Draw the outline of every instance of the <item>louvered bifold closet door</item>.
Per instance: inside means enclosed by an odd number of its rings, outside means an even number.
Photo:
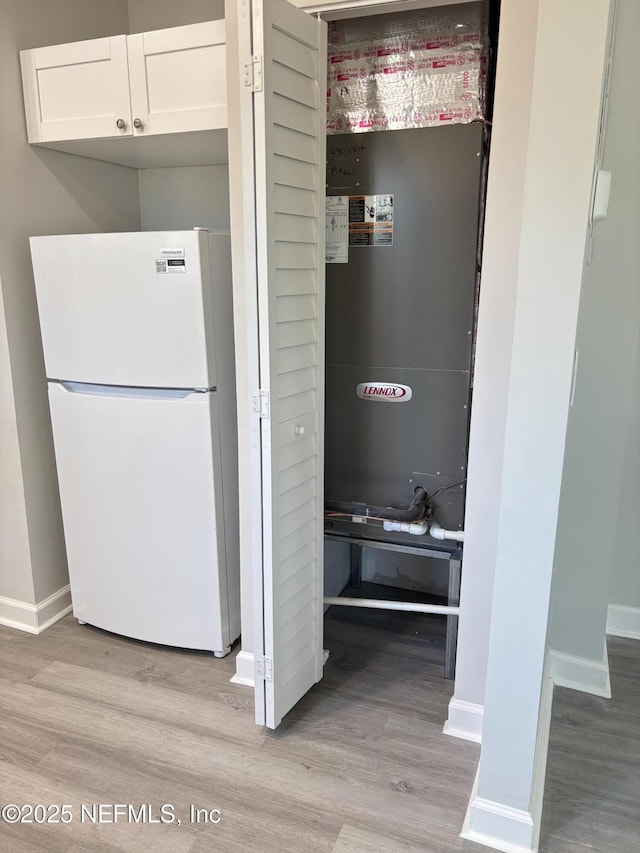
[[[262,425],[264,659],[258,668],[265,681],[257,680],[257,720],[273,728],[322,675],[324,335],[324,232],[326,24],[280,0],[254,5],[254,56],[262,58],[262,81],[256,68],[254,103],[256,147],[256,205],[261,386],[270,406]]]

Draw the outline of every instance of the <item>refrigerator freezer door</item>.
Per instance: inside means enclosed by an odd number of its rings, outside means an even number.
[[[211,330],[212,300],[208,258],[208,233],[188,231],[44,236],[30,238],[47,378],[110,385],[145,387],[210,388],[216,385],[213,345],[207,346]]]
[[[235,637],[229,636],[226,570],[224,562],[224,524],[219,475],[221,462],[217,428],[217,393],[154,392],[94,387],[74,390],[57,383],[48,384],[69,568],[74,615],[87,623],[129,637],[174,646],[224,652]]]

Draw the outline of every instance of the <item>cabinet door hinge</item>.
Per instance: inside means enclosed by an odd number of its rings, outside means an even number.
[[[268,391],[260,390],[252,395],[251,404],[251,410],[253,414],[258,414],[261,419],[269,419],[269,396]]]
[[[252,92],[261,92],[263,88],[262,56],[256,55],[248,62],[243,65],[243,79],[244,85],[251,88]]]
[[[256,657],[256,665],[257,677],[262,680],[268,682],[273,682],[273,662],[271,659],[264,657]]]

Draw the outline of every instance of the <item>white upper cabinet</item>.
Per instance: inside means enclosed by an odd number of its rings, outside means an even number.
[[[221,163],[227,160],[226,54],[224,21],[220,20],[149,32],[45,47],[21,51],[21,58],[28,141],[60,150],[131,166],[145,167]]]
[[[224,20],[128,36],[128,48],[131,101],[135,135],[172,133],[227,127],[226,88],[226,61]]]
[[[21,52],[21,58],[28,137],[30,143],[101,137],[112,137],[131,133],[131,115],[127,52],[127,37],[123,35],[114,37],[39,48]]]

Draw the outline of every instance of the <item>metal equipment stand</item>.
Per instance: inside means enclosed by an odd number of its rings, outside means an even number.
[[[357,590],[362,585],[362,552],[364,548],[372,548],[439,559],[448,560],[449,574],[447,605],[436,605],[380,599],[371,599],[347,597],[325,597],[325,603],[331,605],[349,606],[443,615],[447,615],[447,625],[444,674],[446,678],[453,679],[455,674],[462,552],[460,543],[443,543],[442,547],[437,548],[385,541],[338,533],[325,533],[325,539],[350,544],[350,585]]]

